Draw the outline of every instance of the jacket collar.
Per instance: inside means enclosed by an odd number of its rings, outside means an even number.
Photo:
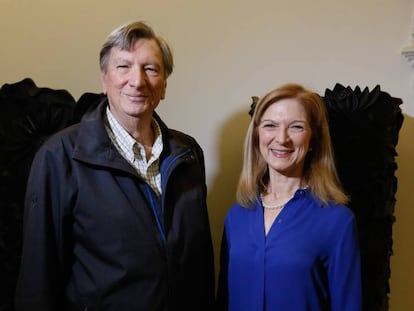
[[[96,165],[100,165],[107,166],[129,171],[135,171],[119,153],[110,139],[106,131],[104,123],[104,119],[105,110],[108,104],[107,98],[105,96],[95,109],[88,111],[83,117],[79,125],[79,129],[75,144],[73,156],[77,160]],[[173,156],[188,149],[188,144],[180,139],[179,136],[175,135],[176,131],[171,131],[162,120],[158,114],[154,112],[154,116],[160,127],[162,134],[164,147],[161,159],[167,156]]]

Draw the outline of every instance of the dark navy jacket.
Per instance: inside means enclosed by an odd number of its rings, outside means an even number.
[[[119,153],[112,143],[104,127],[103,116],[107,104],[106,100],[86,116],[80,122],[51,137],[41,148],[34,159],[26,193],[23,253],[19,279],[15,298],[17,310],[43,311],[84,310],[146,310],[210,310],[213,302],[214,290],[214,273],[212,244],[206,202],[206,189],[204,161],[202,150],[193,138],[180,132],[168,129],[157,116],[162,131],[164,146],[161,161],[162,199],[158,200],[150,188]]]

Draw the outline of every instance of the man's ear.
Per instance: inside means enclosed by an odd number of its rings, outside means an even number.
[[[101,79],[102,91],[105,95],[107,94],[106,81],[106,73],[102,72],[101,73],[101,77],[100,77]]]
[[[161,99],[165,99],[167,86],[167,79],[165,79],[164,82],[164,89],[162,94]]]

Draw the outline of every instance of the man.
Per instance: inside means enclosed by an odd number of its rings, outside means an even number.
[[[173,57],[168,44],[145,23],[134,22],[120,27],[110,34],[100,53],[100,66],[105,97],[99,105],[84,116],[81,122],[55,135],[42,146],[34,160],[26,194],[23,255],[16,295],[16,310],[117,310],[210,310],[213,303],[214,291],[214,275],[212,246],[206,202],[205,168],[202,150],[192,137],[168,128],[154,111],[165,95],[168,76],[173,72]]]

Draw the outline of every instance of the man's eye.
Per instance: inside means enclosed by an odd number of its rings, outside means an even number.
[[[153,75],[158,73],[157,69],[153,67],[146,67],[145,69],[148,73]]]

